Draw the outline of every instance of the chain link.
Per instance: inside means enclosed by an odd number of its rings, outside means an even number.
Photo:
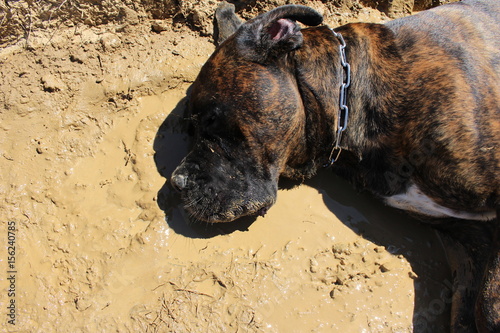
[[[350,85],[351,81],[351,72],[349,63],[347,61],[345,52],[346,44],[344,39],[342,35],[338,33],[331,29],[331,30],[335,37],[340,41],[339,50],[341,65],[343,66],[344,72],[343,82],[340,88],[339,106],[338,123],[336,133],[335,142],[329,157],[329,162],[324,166],[327,167],[333,164],[338,158],[341,152],[340,144],[342,133],[346,128],[347,126],[349,114],[349,109],[347,105],[347,90]]]

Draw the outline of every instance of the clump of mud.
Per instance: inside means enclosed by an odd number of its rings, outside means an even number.
[[[188,138],[181,123],[187,89],[214,48],[211,36],[216,1],[65,1],[36,1],[9,1],[0,3],[0,241],[0,314],[7,319],[7,304],[14,304],[14,324],[1,325],[9,332],[63,331],[220,332],[366,331],[377,332],[445,331],[448,320],[450,282],[440,244],[431,230],[367,197],[353,192],[349,185],[327,173],[299,186],[282,186],[277,203],[265,217],[226,225],[189,225],[167,183],[170,173],[186,153]],[[330,27],[356,20],[379,22],[435,3],[430,1],[306,1],[296,1],[320,9]],[[245,19],[289,1],[235,1],[238,12]],[[6,280],[6,271],[13,271],[14,279]]]

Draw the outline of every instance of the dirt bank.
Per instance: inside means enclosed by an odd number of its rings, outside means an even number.
[[[448,320],[450,278],[438,239],[430,229],[384,206],[369,196],[357,194],[345,183],[326,172],[300,186],[283,182],[276,204],[265,217],[229,225],[188,226],[174,194],[167,188],[168,175],[186,152],[187,138],[180,121],[187,89],[214,48],[211,37],[214,1],[145,1],[68,1],[6,2],[1,4],[0,97],[0,310],[3,330],[10,332],[237,332],[378,332],[445,331]],[[337,1],[302,1],[321,11],[330,26],[358,20],[380,22],[426,5],[433,1],[369,1],[341,0]],[[289,1],[236,1],[239,13],[246,18]]]

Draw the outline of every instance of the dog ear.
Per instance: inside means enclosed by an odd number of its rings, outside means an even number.
[[[316,11],[308,7],[299,5],[285,5],[257,17],[247,22],[240,27],[236,34],[237,49],[241,56],[248,60],[264,64],[276,59],[295,49],[299,48],[303,42],[303,38],[299,25],[295,22],[298,21],[309,26],[314,26],[319,25],[322,21],[322,15]]]
[[[235,10],[235,6],[223,0],[218,6],[215,12],[215,18],[216,24],[214,24],[214,37],[216,45],[220,45],[224,41],[230,36],[237,31],[238,28],[242,25],[243,21],[236,15]]]

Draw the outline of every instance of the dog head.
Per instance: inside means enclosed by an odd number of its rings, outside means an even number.
[[[303,36],[296,21],[309,25],[319,25],[322,20],[321,15],[308,7],[293,5],[280,7],[247,22],[239,27],[235,33],[220,45],[203,67],[193,85],[188,107],[188,113],[193,123],[195,132],[192,149],[172,174],[171,183],[181,194],[186,211],[195,219],[207,222],[227,222],[242,216],[255,214],[264,215],[276,199],[278,179],[289,167],[290,162],[301,148],[304,132],[304,112],[301,100],[288,54],[301,46],[303,42]]]

